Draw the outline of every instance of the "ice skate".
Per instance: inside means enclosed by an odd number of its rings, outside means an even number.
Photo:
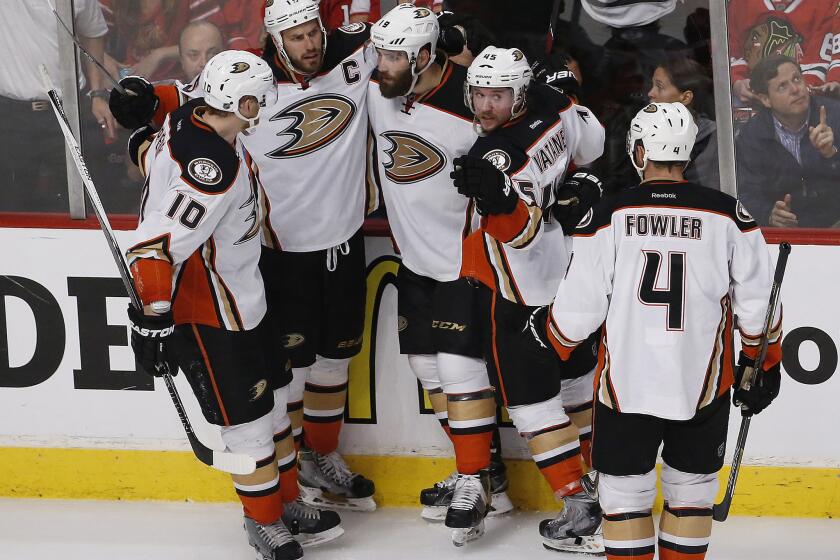
[[[335,512],[327,510],[320,510],[305,503],[298,497],[296,501],[285,504],[282,520],[289,529],[294,538],[304,547],[315,546],[335,539],[344,534],[344,529],[340,526],[341,521],[339,515]]]
[[[308,449],[302,449],[299,455],[299,470],[298,479],[301,492],[301,498],[305,503],[314,507],[336,508],[368,512],[376,510],[376,504],[372,497],[375,489],[372,481],[359,474],[352,473],[338,452],[334,452],[323,455]]]
[[[463,546],[468,542],[480,538],[484,533],[484,520],[490,508],[490,479],[488,470],[482,470],[479,474],[473,475],[458,474],[456,477],[452,500],[445,517],[445,525],[452,529],[452,542],[457,547]]]
[[[421,517],[430,521],[441,521],[445,519],[447,510],[451,502],[458,473],[452,473],[449,477],[437,483],[432,487],[421,490],[420,497],[420,502],[423,507]],[[491,498],[491,507],[487,517],[495,517],[510,512],[514,507],[506,492],[508,485],[505,466],[500,462],[491,462],[490,468]]]
[[[541,521],[539,531],[543,539],[544,548],[565,552],[604,555],[605,551],[602,530],[602,511],[598,503],[593,476],[590,472],[581,479],[583,490],[576,494],[564,497],[564,508],[556,518]]]
[[[248,537],[248,542],[257,551],[257,560],[296,560],[303,557],[303,551],[300,545],[292,536],[282,519],[278,519],[274,523],[263,525],[246,516],[244,520],[244,528]]]

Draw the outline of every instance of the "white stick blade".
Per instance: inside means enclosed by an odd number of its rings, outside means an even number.
[[[256,461],[251,457],[247,455],[213,451],[213,468],[236,475],[245,475],[252,474],[256,469]]]

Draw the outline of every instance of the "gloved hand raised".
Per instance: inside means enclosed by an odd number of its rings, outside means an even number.
[[[493,165],[489,160],[467,155],[456,158],[453,162],[455,170],[449,175],[460,194],[475,199],[477,208],[480,214],[484,215],[501,214],[509,214],[514,211],[519,200],[519,196],[513,188],[509,177]]]
[[[129,130],[134,130],[150,122],[158,108],[160,101],[154,90],[154,86],[144,78],[136,76],[129,76],[119,81],[122,87],[135,93],[137,95],[122,94],[116,89],[111,90],[109,101],[109,109],[119,124]]]

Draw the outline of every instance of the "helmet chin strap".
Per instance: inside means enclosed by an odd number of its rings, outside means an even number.
[[[416,59],[412,61],[410,66],[412,74],[412,81],[410,86],[408,90],[405,94],[406,96],[413,93],[420,76],[422,74],[432,66],[434,59],[430,56],[428,63],[420,70],[415,72],[416,68]]]

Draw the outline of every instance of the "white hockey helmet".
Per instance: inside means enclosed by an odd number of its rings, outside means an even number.
[[[419,75],[429,68],[434,57],[439,33],[439,24],[436,16],[430,9],[409,4],[399,4],[375,22],[371,30],[371,41],[376,48],[386,50],[405,52],[408,58],[410,68],[413,78],[408,94],[414,89]],[[417,60],[421,49],[428,45],[430,50],[430,62],[420,69],[417,68]]]
[[[232,112],[239,118],[248,123],[249,130],[257,125],[260,117],[247,118],[240,113],[239,106],[242,97],[251,96],[256,98],[261,109],[275,104],[277,100],[277,93],[272,71],[268,64],[259,57],[247,51],[230,50],[221,52],[209,60],[201,74],[200,83],[202,84],[204,100],[209,106],[222,111]]]
[[[643,177],[643,171],[648,161],[682,161],[689,163],[698,128],[690,112],[681,102],[672,103],[651,103],[638,112],[631,122],[627,137],[626,149],[632,163],[640,177]],[[639,141],[644,148],[644,155],[641,167],[637,164],[634,155],[635,147]]]
[[[489,46],[480,52],[470,65],[467,72],[467,77],[464,87],[465,102],[472,112],[475,113],[471,92],[471,87],[504,88],[512,88],[514,101],[511,110],[511,118],[515,118],[524,112],[526,95],[533,73],[524,54],[518,49],[512,48],[506,49]]]
[[[267,31],[272,37],[280,55],[290,69],[299,74],[303,74],[292,63],[285,50],[282,37],[282,31],[289,29],[309,21],[317,19],[322,33],[322,53],[326,51],[327,37],[326,30],[320,17],[319,6],[319,0],[267,0],[264,18],[264,24]]]

